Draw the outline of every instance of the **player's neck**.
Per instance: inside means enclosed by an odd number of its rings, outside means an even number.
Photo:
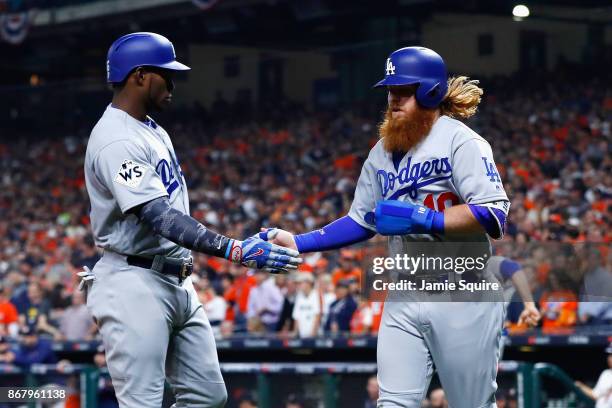
[[[116,93],[113,97],[111,104],[115,108],[123,111],[137,120],[141,121],[145,121],[147,117],[147,113],[145,108],[136,103],[132,101],[127,97],[121,93]]]

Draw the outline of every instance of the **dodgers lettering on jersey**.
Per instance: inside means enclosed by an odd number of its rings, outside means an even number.
[[[402,157],[397,157],[384,150],[382,140],[374,146],[363,166],[349,214],[351,218],[364,227],[375,231],[375,227],[367,223],[364,218],[367,213],[372,211],[380,200],[399,200],[426,206],[437,211],[442,211],[454,205],[463,204],[482,204],[501,201],[509,202],[494,161],[491,148],[487,141],[461,122],[443,115],[435,122],[429,135],[417,146]],[[405,253],[411,254],[409,241],[448,241],[446,236],[418,235],[408,235],[401,237],[390,237],[390,255]],[[488,242],[488,237],[484,233],[479,236],[470,235],[466,240]],[[458,237],[453,237],[452,241],[457,241]]]
[[[407,193],[411,198],[416,199],[419,188],[445,180],[452,177],[452,170],[448,157],[437,158],[431,160],[427,160],[422,163],[412,163],[412,157],[409,157],[405,166],[398,172],[388,172],[383,169],[378,170],[377,175],[377,181],[381,188],[382,198],[386,200],[396,200]],[[400,188],[391,194],[389,192],[395,190],[396,182]]]
[[[189,204],[185,180],[169,137],[165,130],[150,119],[145,122],[138,121],[123,111],[109,106],[92,131],[88,144],[85,161],[85,178],[91,206],[90,214],[94,238],[97,245],[105,249],[127,255],[153,256],[158,254],[175,257],[188,257],[190,251],[154,234],[148,226],[140,222],[136,216],[129,213],[130,209],[160,197],[167,196],[172,207],[189,215]]]

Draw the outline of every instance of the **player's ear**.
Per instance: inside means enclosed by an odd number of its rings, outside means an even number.
[[[145,82],[145,75],[146,73],[143,67],[139,67],[135,69],[134,74],[136,82],[139,85],[143,85]]]

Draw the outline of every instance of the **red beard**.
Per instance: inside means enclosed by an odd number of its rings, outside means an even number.
[[[397,118],[393,118],[392,113],[392,107],[388,106],[385,116],[379,127],[379,137],[384,138],[383,143],[385,150],[392,153],[397,152],[405,153],[409,151],[422,141],[430,132],[436,117],[437,109],[425,109],[418,106],[415,112],[408,116],[404,116]]]

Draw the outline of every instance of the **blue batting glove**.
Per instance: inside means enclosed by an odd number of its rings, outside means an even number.
[[[233,240],[230,244],[227,258],[236,263],[239,263],[246,267],[262,269],[272,273],[286,273],[296,269],[302,263],[302,259],[298,258],[299,253],[293,249],[287,248],[272,244],[263,240],[257,234],[243,241]]]
[[[417,205],[406,202],[391,200],[378,202],[374,215],[374,220],[377,232],[385,236],[396,235],[423,234],[442,233],[444,228],[444,218],[443,213],[435,211],[421,205]]]

